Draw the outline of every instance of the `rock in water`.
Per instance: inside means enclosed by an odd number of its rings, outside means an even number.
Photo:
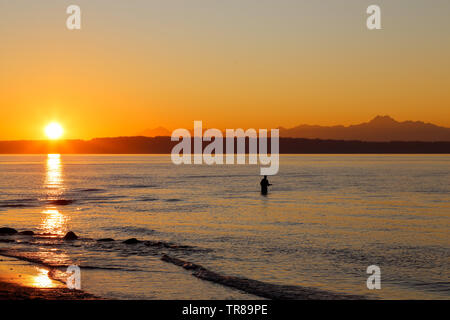
[[[128,239],[122,242],[125,244],[136,244],[140,242],[142,241],[140,241],[135,238],[131,238],[129,239]]]
[[[74,232],[70,231],[64,236],[63,240],[74,240],[78,239],[78,237]]]
[[[0,235],[11,235],[19,233],[15,229],[6,227],[2,227],[1,229],[0,227]]]
[[[48,203],[50,204],[63,206],[71,204],[75,201],[74,200],[58,199],[56,200],[49,200]]]
[[[32,231],[23,231],[18,233],[21,235],[33,236],[34,234],[34,232]]]

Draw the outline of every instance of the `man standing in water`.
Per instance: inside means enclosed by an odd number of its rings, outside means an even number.
[[[263,195],[267,195],[268,191],[268,186],[272,186],[271,185],[268,180],[266,174],[263,179],[262,179],[260,183],[261,187],[261,194]]]

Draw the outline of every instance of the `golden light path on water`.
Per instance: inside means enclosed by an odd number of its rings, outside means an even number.
[[[49,208],[41,212],[45,215],[43,215],[43,219],[41,225],[41,229],[43,229],[44,233],[57,235],[61,235],[65,234],[65,229],[67,217],[54,208]]]
[[[45,193],[44,198],[48,203],[41,212],[40,232],[51,237],[59,237],[63,235],[67,232],[67,226],[68,216],[60,211],[52,201],[61,200],[65,189],[61,156],[58,154],[48,154],[45,167],[45,175],[43,185],[43,189]],[[0,279],[4,281],[15,283],[28,287],[39,288],[53,288],[64,287],[63,284],[52,279],[49,274],[49,270],[45,268],[24,264],[13,258],[4,258],[2,260],[9,259],[10,264],[0,265]],[[40,250],[39,255],[45,260],[56,264],[61,263],[67,263],[68,256],[63,253],[56,254],[51,250]]]
[[[49,202],[59,200],[65,189],[61,159],[60,154],[48,154],[46,165],[46,176],[44,186],[44,190],[46,190],[46,197]],[[46,233],[56,235],[62,235],[66,232],[67,220],[68,220],[67,216],[62,213],[54,206],[50,204],[42,212],[42,217],[41,228],[45,234]]]
[[[47,189],[47,196],[49,200],[57,199],[57,196],[61,195],[63,191],[64,187],[63,185],[64,181],[62,175],[62,171],[61,158],[59,154],[48,154],[46,169],[46,179],[44,187]]]

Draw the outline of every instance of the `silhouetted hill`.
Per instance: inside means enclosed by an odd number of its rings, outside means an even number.
[[[290,129],[280,128],[280,136],[285,137],[319,139],[348,140],[373,141],[450,141],[450,128],[441,127],[436,125],[419,121],[409,121],[399,122],[388,116],[378,116],[368,122],[355,125],[345,126],[340,125],[336,126],[325,126],[301,125]]]
[[[300,138],[330,140],[347,140],[372,141],[450,141],[450,128],[443,127],[432,124],[419,121],[409,121],[399,122],[388,116],[377,116],[369,122],[347,126],[339,125],[333,126],[301,125],[289,129],[280,127],[280,137],[293,138]],[[148,129],[137,134],[146,137],[170,136],[171,132],[162,126],[154,129]],[[193,135],[193,129],[189,132]],[[207,129],[203,127],[203,132]]]
[[[138,136],[150,137],[165,136],[171,136],[171,132],[165,128],[163,127],[156,127],[158,128],[151,129],[147,129],[139,133],[138,132]]]
[[[73,154],[168,154],[178,142],[171,141],[170,137],[118,137],[116,138],[99,138],[87,141],[79,140],[47,141],[0,141],[0,154],[46,154],[50,153]],[[444,142],[374,142],[329,140],[290,138],[280,138],[280,153],[285,154],[326,153],[348,154],[369,153],[420,153],[424,154],[429,153],[441,153],[450,154],[450,141]],[[205,147],[210,142],[204,142]],[[248,147],[248,138],[246,144]]]

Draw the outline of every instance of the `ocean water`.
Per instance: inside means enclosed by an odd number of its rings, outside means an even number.
[[[81,266],[82,289],[105,298],[128,299],[256,299],[260,296],[194,277],[191,271],[160,259],[165,255],[198,264],[220,275],[249,278],[267,283],[320,289],[328,292],[360,295],[376,299],[450,299],[450,155],[281,155],[279,175],[268,178],[273,185],[267,197],[259,193],[259,167],[243,165],[215,166],[199,165],[172,165],[169,155],[0,155],[0,225],[36,232],[38,236],[2,236],[0,244],[0,253],[32,261],[50,270],[61,271],[73,264]],[[381,268],[381,290],[368,290],[366,268],[375,264]],[[73,242],[62,241],[61,237],[71,229],[81,238]],[[129,238],[146,241],[130,246],[121,242]],[[97,242],[98,238],[115,238],[115,242]]]

